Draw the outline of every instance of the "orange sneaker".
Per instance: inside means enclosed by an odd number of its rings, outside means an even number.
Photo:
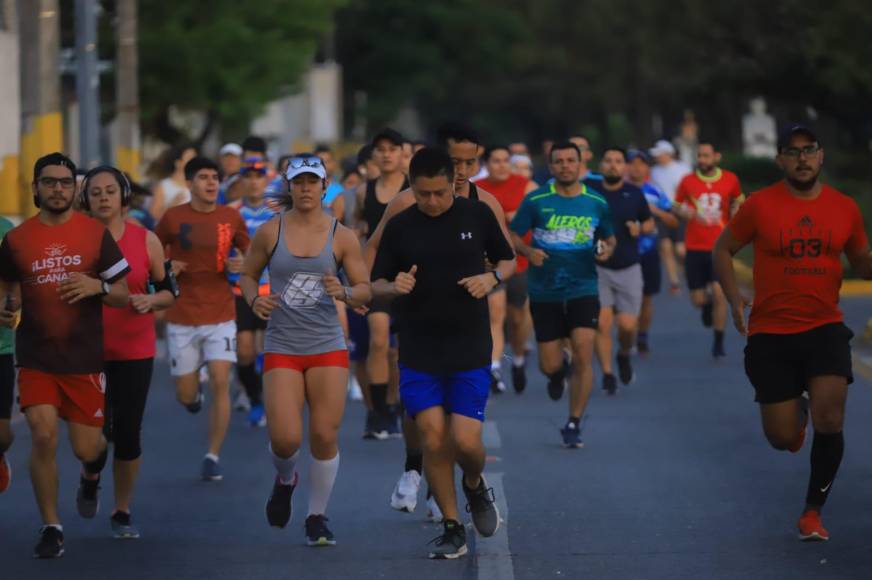
[[[801,404],[804,404],[804,417],[802,427],[795,443],[787,449],[792,453],[798,453],[802,448],[807,435],[807,429],[809,421],[808,401],[803,396]]]
[[[798,523],[799,533],[799,539],[803,541],[829,541],[829,532],[823,527],[819,512],[812,510],[806,510],[800,518]]]
[[[5,492],[8,488],[10,484],[11,480],[11,467],[3,454],[0,454],[0,493]]]

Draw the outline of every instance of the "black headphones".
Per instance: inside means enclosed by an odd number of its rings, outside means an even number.
[[[89,185],[92,178],[101,173],[109,173],[114,176],[120,187],[121,206],[124,207],[128,205],[130,200],[132,187],[126,175],[118,169],[112,166],[106,165],[102,165],[92,169],[85,175],[82,186],[80,198],[80,204],[83,209],[90,212],[91,210],[88,192]]]

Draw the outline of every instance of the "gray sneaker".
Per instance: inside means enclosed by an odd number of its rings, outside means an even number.
[[[132,523],[130,514],[125,512],[117,511],[110,517],[110,522],[114,538],[119,539],[138,539],[140,535],[139,531]]]
[[[434,546],[429,553],[429,559],[456,559],[466,554],[468,550],[466,543],[464,526],[458,522],[453,520],[448,520],[444,522],[444,530],[442,535],[431,541]]]
[[[88,480],[80,476],[80,484],[77,492],[76,501],[77,511],[82,518],[90,519],[96,516],[99,509],[99,498],[98,493],[100,480]]]
[[[219,481],[223,479],[223,476],[218,461],[214,460],[209,457],[204,457],[201,467],[201,478],[205,481]]]
[[[474,527],[482,537],[490,537],[499,529],[500,517],[497,507],[496,507],[492,488],[487,488],[486,482],[482,474],[478,487],[474,490],[468,489],[464,480],[462,485],[464,493],[468,502],[466,510],[471,514]]]

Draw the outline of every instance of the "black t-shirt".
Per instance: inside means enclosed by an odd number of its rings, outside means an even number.
[[[652,217],[648,203],[642,190],[634,185],[624,182],[620,190],[612,191],[605,188],[602,180],[585,180],[585,184],[600,193],[608,202],[617,244],[614,252],[608,261],[599,265],[611,269],[624,269],[640,262],[638,247],[638,238],[631,237],[626,221],[637,221],[642,222]]]
[[[457,197],[448,211],[436,217],[427,216],[415,205],[396,215],[386,224],[373,269],[372,280],[385,279],[393,281],[399,272],[407,272],[417,264],[416,285],[409,295],[397,297],[392,305],[399,337],[399,363],[414,370],[438,374],[444,374],[480,368],[490,363],[492,346],[487,298],[475,299],[457,282],[464,278],[485,273],[485,253],[493,263],[512,259],[514,255],[491,209],[483,202]]]

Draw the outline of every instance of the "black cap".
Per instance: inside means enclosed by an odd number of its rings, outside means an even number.
[[[384,128],[375,135],[372,140],[372,146],[375,147],[380,140],[387,140],[398,146],[402,146],[407,140],[397,131],[391,128]]]
[[[781,133],[778,139],[777,148],[779,152],[784,148],[788,146],[791,139],[794,135],[805,135],[811,140],[819,144],[820,142],[815,132],[805,125],[798,124],[794,124],[785,128]]]

